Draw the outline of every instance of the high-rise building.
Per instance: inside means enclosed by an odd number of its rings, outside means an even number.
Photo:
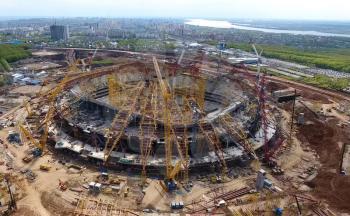
[[[55,25],[51,25],[53,26],[50,26],[51,39],[56,41],[61,40],[67,40],[69,37],[69,30],[68,26]]]

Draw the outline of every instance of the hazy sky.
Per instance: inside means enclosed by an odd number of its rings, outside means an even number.
[[[350,20],[350,0],[0,0],[1,5],[0,10],[0,16],[34,16],[38,17],[43,16],[47,17],[62,16],[67,17],[86,16],[119,17],[173,17],[196,18],[242,18],[291,19],[310,19],[333,20]]]

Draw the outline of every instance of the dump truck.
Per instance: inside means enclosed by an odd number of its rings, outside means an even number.
[[[51,168],[51,166],[47,164],[41,164],[40,166],[40,170],[47,171],[49,171]]]

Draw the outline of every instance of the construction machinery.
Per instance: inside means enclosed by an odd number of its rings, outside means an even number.
[[[141,176],[142,184],[143,186],[146,182],[146,167],[149,155],[150,155],[152,147],[152,143],[155,138],[156,124],[154,123],[155,117],[155,111],[157,107],[155,106],[158,88],[156,83],[151,82],[150,87],[151,91],[146,95],[146,97],[141,105],[141,109],[140,112],[142,116],[140,124],[140,136],[141,142],[140,141],[141,156],[142,172]]]
[[[43,151],[43,147],[40,142],[39,142],[35,139],[34,139],[32,135],[24,126],[20,124],[19,127],[18,125],[20,132],[24,135],[21,137],[26,137],[26,139],[29,139],[30,144],[34,147],[30,152],[30,154],[26,155],[22,160],[27,163],[28,163],[33,160],[32,159],[36,157],[40,157],[41,156]]]
[[[158,63],[156,57],[153,57],[153,61],[157,77],[161,91],[163,100],[163,113],[164,127],[165,149],[166,173],[165,183],[166,185],[167,191],[171,191],[176,189],[176,183],[174,178],[180,170],[181,165],[185,163],[185,167],[187,162],[186,162],[181,150],[181,147],[177,140],[177,137],[175,137],[176,132],[174,130],[172,124],[172,119],[170,110],[172,104],[172,96],[168,82],[163,80]],[[174,141],[178,149],[181,160],[177,162],[177,163],[173,168],[172,163],[172,155],[173,143]]]
[[[165,182],[161,181],[160,182],[161,185],[165,191],[171,192],[177,189],[177,180],[176,182],[175,178],[179,173],[181,170],[184,163],[182,160],[179,160],[172,169],[171,172],[164,181]]]
[[[22,137],[27,137],[25,138],[29,139],[30,143],[34,148],[31,150],[30,154],[26,155],[23,159],[24,162],[28,163],[34,159],[32,158],[40,157],[43,153],[44,152],[48,137],[49,131],[49,127],[53,118],[55,110],[55,105],[57,97],[62,91],[63,90],[67,80],[68,80],[68,76],[65,76],[61,82],[53,89],[49,92],[47,93],[46,98],[41,98],[46,100],[47,104],[49,105],[48,110],[43,121],[41,122],[40,123],[36,129],[36,133],[40,135],[40,130],[42,129],[41,135],[40,136],[40,140],[38,141],[33,137],[33,133],[29,131],[20,123],[18,126],[19,130],[23,135]]]
[[[154,56],[153,61],[157,77],[161,91],[164,102],[163,104],[163,108],[164,116],[163,114],[164,122],[164,128],[165,148],[166,172],[166,176],[169,178],[172,171],[172,151],[171,130],[171,119],[169,107],[171,95],[168,84],[163,79],[159,67],[157,60]]]
[[[67,186],[66,182],[63,181],[59,179],[59,183],[58,188],[62,191],[66,191],[68,187]]]
[[[52,167],[48,164],[41,164],[40,166],[40,170],[47,171],[49,171],[51,168]]]

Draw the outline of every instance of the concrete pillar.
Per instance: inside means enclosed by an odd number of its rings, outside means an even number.
[[[266,174],[265,170],[261,169],[258,172],[256,182],[256,190],[259,191],[263,189],[264,185],[265,178]]]

